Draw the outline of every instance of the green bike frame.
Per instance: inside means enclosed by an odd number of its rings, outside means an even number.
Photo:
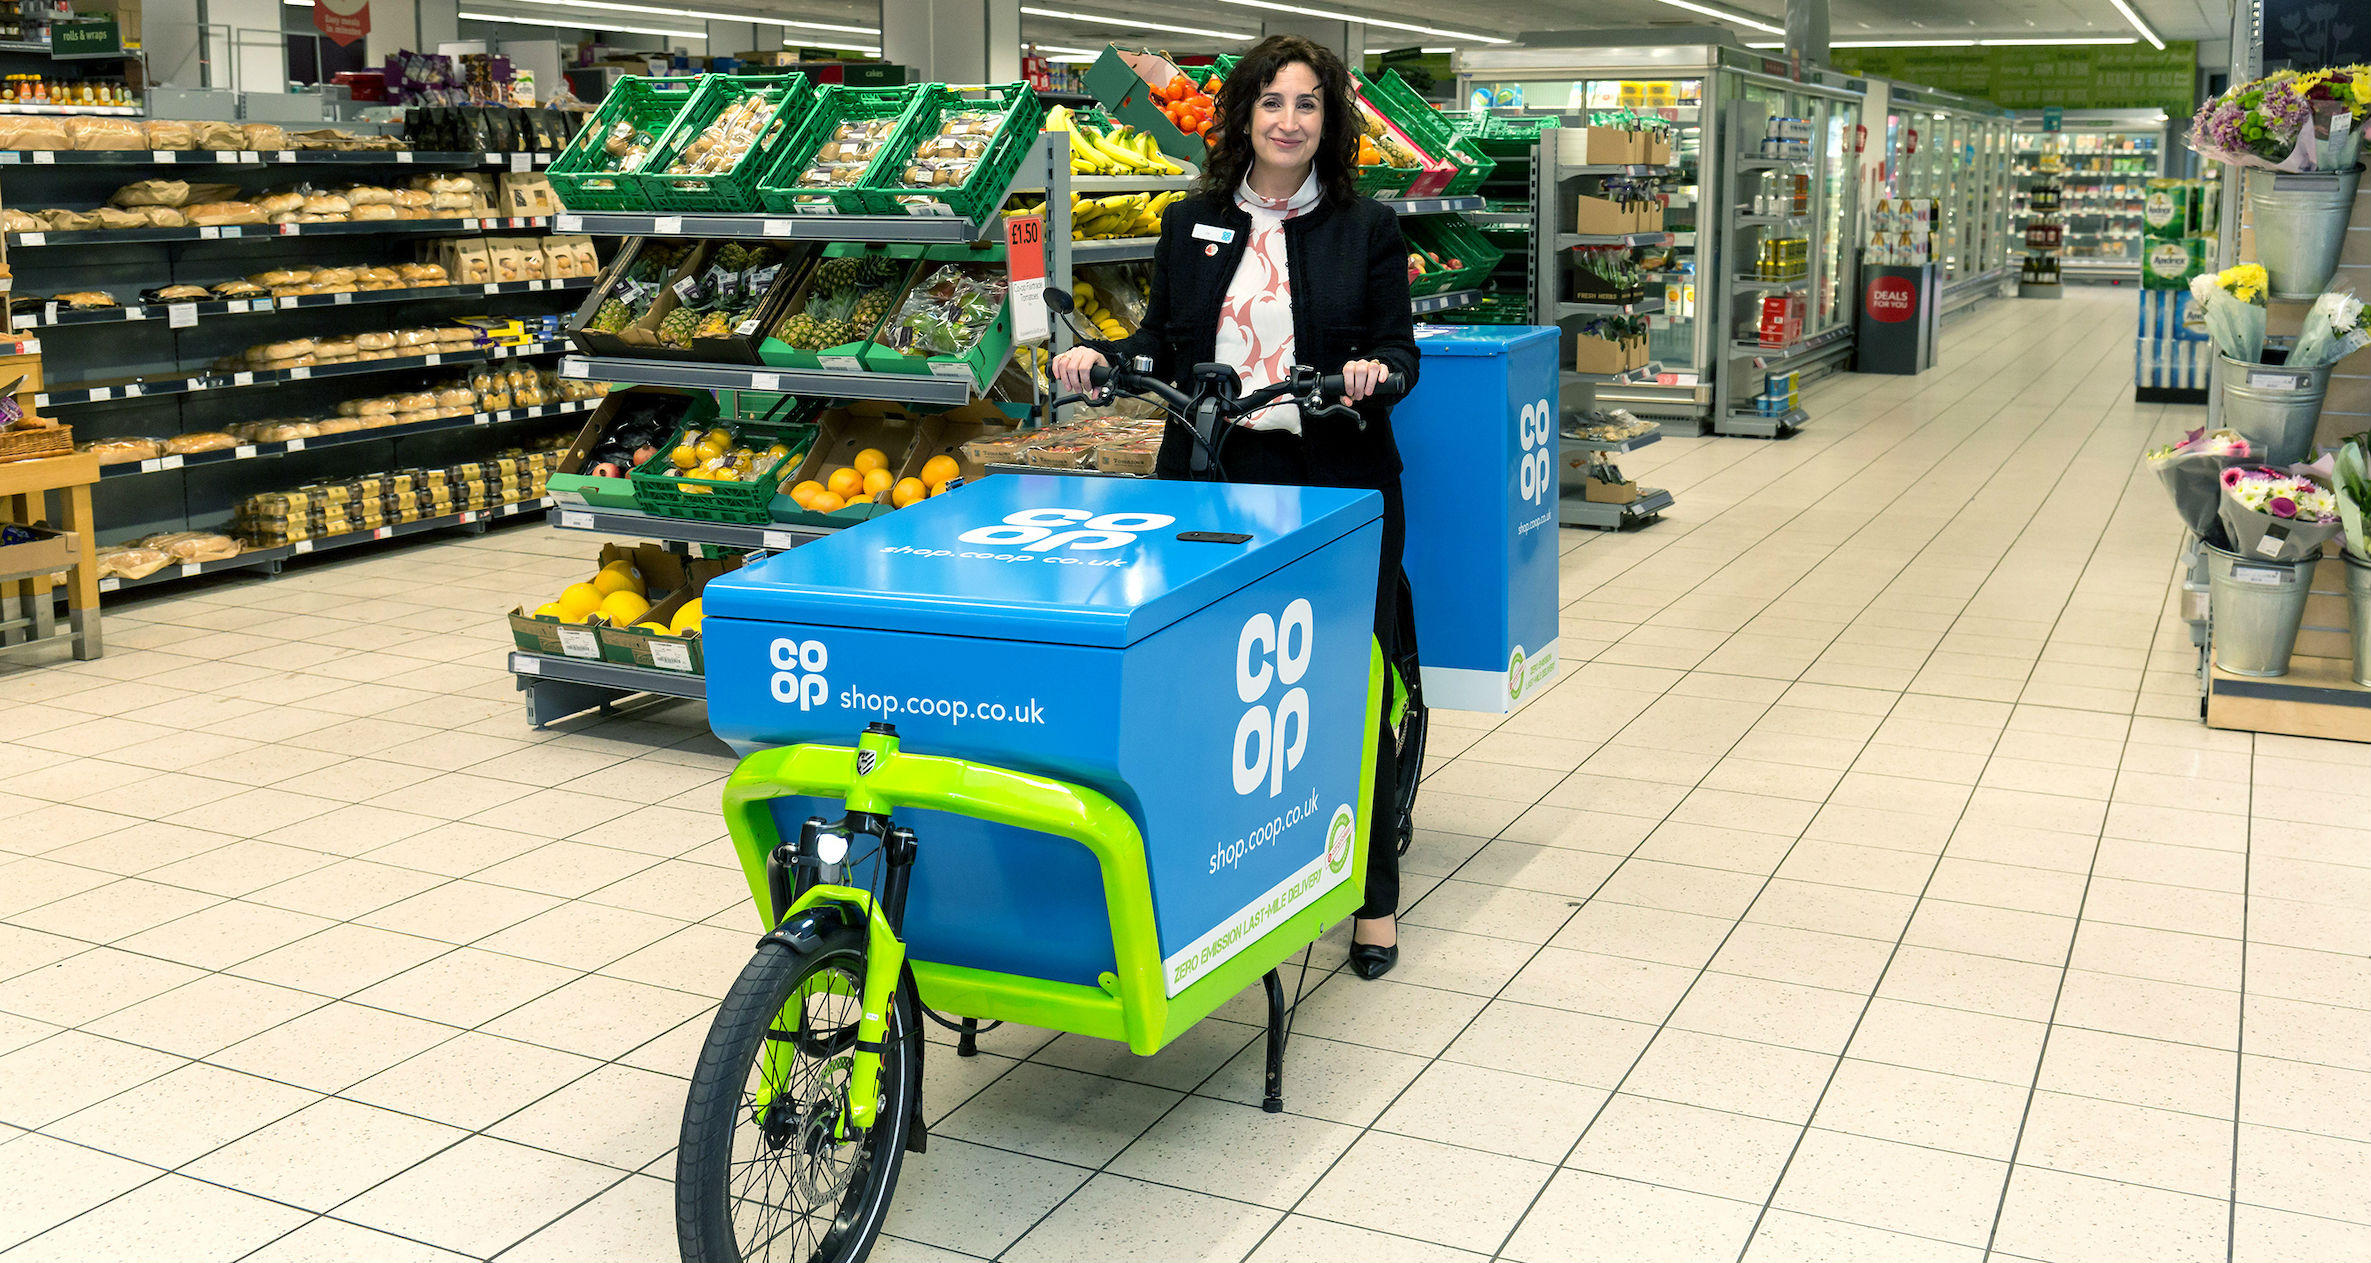
[[[1042,776],[948,757],[904,753],[894,736],[868,732],[852,747],[806,744],[761,751],[743,759],[726,782],[722,811],[766,929],[819,904],[839,904],[870,926],[859,1040],[878,1048],[902,967],[910,963],[923,1003],[936,1010],[989,1021],[1008,1021],[1124,1042],[1136,1054],[1150,1056],[1349,915],[1364,902],[1365,839],[1353,843],[1350,877],[1172,997],[1166,995],[1143,838],[1131,816],[1110,798],[1090,788]],[[773,908],[766,860],[783,843],[768,801],[786,795],[845,801],[849,810],[891,818],[899,808],[941,811],[1066,838],[1089,850],[1100,868],[1116,967],[1089,986],[905,958],[905,947],[866,891],[835,885],[814,885],[785,909]],[[869,1128],[878,1105],[879,1054],[857,1051],[852,1066],[849,1123]],[[1383,714],[1387,672],[1379,645],[1371,648],[1365,719],[1369,750]],[[1358,803],[1373,804],[1373,758],[1363,759]],[[1361,812],[1368,833],[1377,827],[1370,810]]]

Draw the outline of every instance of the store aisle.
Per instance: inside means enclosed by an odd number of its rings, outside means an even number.
[[[2129,403],[2130,293],[2074,290],[2061,303],[1995,302],[1945,331],[1945,368],[1918,378],[1841,378],[1809,393],[1813,425],[1792,441],[1668,440],[1629,461],[1680,500],[1660,524],[1630,536],[1566,534],[1564,678],[1515,717],[1439,715],[1398,972],[1374,984],[1339,973],[1340,939],[1320,947],[1288,1062],[1285,1116],[1259,1112],[1256,1009],[1245,1001],[1149,1061],[1081,1038],[1002,1028],[973,1061],[931,1051],[931,1150],[908,1163],[879,1259],[1147,1259],[2343,1259],[2371,1254],[2371,748],[2208,731],[2198,724],[2187,635],[2166,604],[2179,530],[2136,454],[2198,414]],[[753,924],[713,806],[728,761],[687,703],[529,732],[501,666],[502,610],[587,568],[588,540],[522,527],[128,605],[110,614],[108,658],[0,675],[0,1247],[6,1259],[672,1258],[671,1153],[686,1074],[712,1005],[749,949]]]

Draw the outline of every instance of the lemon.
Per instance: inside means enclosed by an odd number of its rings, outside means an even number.
[[[895,483],[891,490],[891,503],[898,508],[904,508],[925,498],[928,493],[928,488],[921,480],[914,478],[905,478]]]
[[[828,514],[846,507],[847,501],[843,496],[829,491],[825,491],[816,494],[809,499],[805,507],[812,512]]]
[[[695,449],[704,462],[712,462],[723,456],[728,449],[726,444],[713,441],[712,439],[703,439]]]
[[[634,630],[656,635],[673,635],[672,631],[668,626],[653,622],[642,622],[634,625]]]
[[[698,627],[703,617],[701,598],[695,597],[679,608],[674,616],[670,630],[675,634]]]
[[[563,620],[572,623],[584,621],[586,617],[602,608],[605,597],[592,583],[577,583],[565,588],[555,603]]]
[[[769,460],[778,460],[788,456],[790,449],[786,444],[777,442],[768,447],[764,453]]]
[[[861,451],[853,458],[852,464],[859,473],[886,468],[888,462],[885,454],[881,450],[868,448]]]
[[[829,492],[844,499],[860,492],[864,489],[864,478],[861,471],[851,468],[841,468],[831,472],[826,481],[826,486]]]
[[[593,578],[591,585],[605,598],[619,592],[631,592],[641,596],[648,591],[644,581],[630,571],[613,568],[606,568]]]
[[[814,497],[826,491],[821,483],[813,480],[806,480],[797,484],[790,490],[789,494],[793,501],[801,507],[806,508]]]
[[[556,602],[548,602],[534,609],[532,616],[539,619],[563,619],[564,615],[560,605]]]
[[[862,489],[864,493],[876,496],[891,489],[896,479],[885,469],[873,469],[865,472],[863,476]]]
[[[602,602],[598,610],[606,620],[614,626],[628,626],[641,619],[650,609],[650,603],[639,594],[622,590],[608,595]]]
[[[960,467],[955,460],[945,455],[935,455],[925,462],[920,474],[921,479],[926,483],[935,486],[951,481],[960,474]]]
[[[674,448],[670,454],[670,462],[677,470],[687,470],[699,464],[702,458],[697,448],[689,443]]]

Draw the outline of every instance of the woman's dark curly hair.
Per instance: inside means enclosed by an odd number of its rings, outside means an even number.
[[[1358,116],[1348,71],[1336,53],[1301,36],[1277,35],[1263,40],[1244,54],[1216,96],[1217,118],[1209,134],[1214,140],[1200,185],[1205,194],[1229,201],[1255,162],[1250,134],[1256,100],[1287,64],[1306,64],[1318,79],[1324,128],[1315,155],[1315,169],[1323,199],[1341,207],[1356,199]]]

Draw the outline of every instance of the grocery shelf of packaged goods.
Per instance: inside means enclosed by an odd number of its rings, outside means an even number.
[[[112,106],[8,103],[0,105],[0,116],[29,116],[142,117],[145,112],[142,107],[130,105]],[[9,45],[0,45],[0,51],[7,51]]]
[[[415,368],[465,364],[517,358],[528,358],[568,350],[570,343],[554,340],[357,362],[292,368],[283,370],[215,371],[138,381],[52,387],[34,396],[37,409],[208,391],[278,385],[289,382],[360,375]]]
[[[779,551],[827,536],[832,530],[805,526],[769,525],[716,522],[653,515],[637,510],[578,505],[560,502],[548,520],[559,529],[592,531],[610,535],[749,550]]]
[[[1472,305],[1481,299],[1482,293],[1478,290],[1460,290],[1416,297],[1412,301],[1412,313],[1418,315],[1427,315]]]
[[[1462,196],[1407,199],[1379,199],[1383,205],[1401,215],[1421,215],[1457,212],[1478,211],[1484,206],[1484,199],[1478,196]]]
[[[451,167],[503,166],[520,171],[548,165],[553,155],[542,153],[431,152],[400,150],[339,151],[319,150],[0,150],[0,166],[92,165],[109,166],[201,165],[409,165]],[[72,113],[101,113],[100,107],[73,107]],[[29,107],[20,106],[4,112],[24,113]],[[136,107],[125,107],[133,116],[142,112]],[[45,107],[51,113],[60,107]]]
[[[1735,436],[1774,438],[1800,430],[1809,417],[1802,409],[1792,409],[1782,414],[1766,414],[1750,411],[1732,411],[1715,420],[1714,433]]]
[[[1593,247],[1622,247],[1631,248],[1671,244],[1673,240],[1673,233],[1659,231],[1622,234],[1585,234],[1559,233],[1555,240],[1558,249]]]
[[[1559,436],[1561,447],[1565,450],[1615,454],[1631,452],[1660,441],[1661,435],[1660,430],[1650,430],[1640,434],[1617,440],[1607,440],[1576,437],[1568,434]]]
[[[170,566],[138,579],[102,578],[98,585],[101,593],[111,593],[173,580],[245,569],[266,569],[276,572],[283,563],[295,557],[437,530],[476,526],[543,510],[551,505],[549,499],[521,501],[352,532],[295,541],[289,544],[243,550],[236,556],[216,561]]]
[[[601,405],[598,399],[502,410],[404,425],[392,425],[279,442],[256,442],[213,451],[173,455],[100,466],[102,479],[129,477],[240,460],[268,459],[304,452],[360,443],[386,441],[422,435],[588,412]]]
[[[153,573],[139,578],[103,577],[98,582],[98,589],[103,594],[138,588],[173,580],[258,568],[275,570],[294,553],[289,545],[245,550],[233,557],[215,561],[167,566]]]
[[[552,221],[545,217],[501,217],[487,216],[451,219],[389,220],[303,224],[263,224],[56,232],[19,232],[5,234],[9,249],[20,248],[257,239],[305,236],[309,237],[458,234],[509,229],[547,228]]]
[[[239,300],[143,304],[91,309],[64,308],[52,303],[37,311],[17,313],[12,319],[15,330],[146,321],[268,313],[296,309],[375,305],[471,297],[590,289],[595,278],[561,279],[473,284]]]
[[[856,398],[951,406],[969,402],[976,390],[970,375],[950,376],[835,370],[771,369],[737,365],[614,358],[594,358],[571,355],[561,360],[560,376],[625,385],[665,385],[701,390],[741,390],[834,398]]]
[[[1646,523],[1673,505],[1674,499],[1667,490],[1641,487],[1636,500],[1620,504],[1587,501],[1578,494],[1564,494],[1559,497],[1559,521],[1564,525],[1614,529]]]
[[[1562,301],[1557,304],[1556,313],[1559,319],[1574,317],[1600,315],[1644,315],[1660,313],[1665,310],[1666,301],[1662,296],[1638,298],[1627,302],[1587,301]]]

